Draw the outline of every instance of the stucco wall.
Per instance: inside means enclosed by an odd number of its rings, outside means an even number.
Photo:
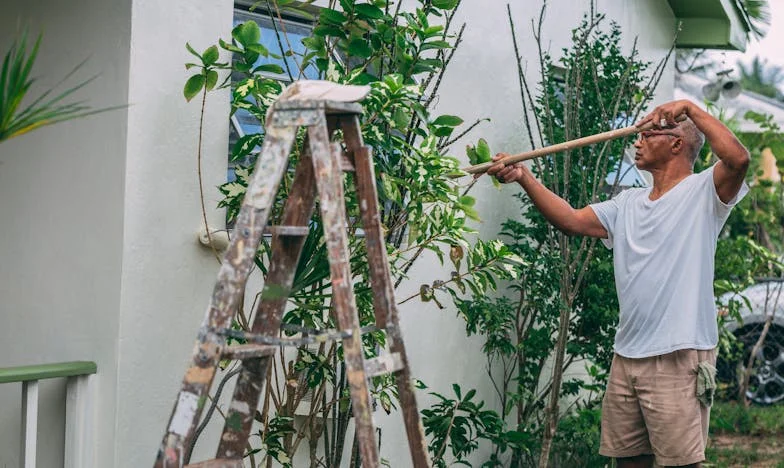
[[[197,331],[203,317],[218,269],[218,264],[212,252],[196,244],[196,233],[202,223],[197,172],[197,150],[200,100],[185,101],[181,90],[189,74],[183,65],[196,59],[185,50],[186,41],[200,51],[231,34],[232,0],[134,0],[132,20],[127,153],[121,313],[118,344],[119,356],[117,435],[114,467],[137,467],[151,465],[164,432]],[[219,195],[215,187],[225,180],[228,131],[229,96],[226,90],[210,93],[206,109],[202,168],[208,220],[214,227],[223,227],[223,213],[215,208]]]
[[[95,451],[102,461],[113,457],[118,320],[123,237],[123,215],[122,204],[125,167],[127,110],[123,109],[42,129],[0,144],[0,313],[0,367],[72,360],[94,360],[99,364],[96,385]],[[127,102],[128,63],[131,1],[76,0],[64,3],[48,0],[13,0],[4,2],[0,22],[0,50],[6,51],[21,25],[29,25],[32,34],[45,33],[34,73],[41,86],[53,86],[85,58],[90,60],[67,84],[98,74],[98,78],[76,96],[99,108]],[[38,467],[63,466],[64,382],[60,380],[41,383]],[[17,467],[20,455],[19,433],[21,384],[0,385],[0,467]]]

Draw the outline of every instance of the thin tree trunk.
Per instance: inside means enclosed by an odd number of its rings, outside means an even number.
[[[566,299],[567,295],[567,286],[562,283],[561,292],[561,308],[559,320],[559,325],[558,338],[555,353],[555,361],[553,367],[553,373],[549,404],[545,411],[545,418],[541,452],[539,462],[539,468],[545,468],[548,466],[549,458],[552,447],[552,443],[556,433],[557,424],[559,419],[559,404],[560,390],[564,371],[563,366],[568,335],[570,319],[571,308],[569,303]]]

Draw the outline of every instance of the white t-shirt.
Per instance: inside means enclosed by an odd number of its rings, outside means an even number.
[[[608,248],[614,249],[614,272],[620,307],[620,318],[615,340],[615,352],[624,357],[639,358],[665,354],[681,349],[712,349],[719,343],[713,287],[715,250],[718,236],[732,208],[749,191],[745,182],[736,197],[728,204],[723,203],[716,192],[713,177],[714,166],[700,173],[688,176],[654,202],[649,199],[651,188],[636,188],[623,191],[610,200],[590,205],[609,234],[609,239],[602,240]]]

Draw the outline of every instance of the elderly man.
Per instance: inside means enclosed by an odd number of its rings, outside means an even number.
[[[640,133],[635,143],[637,167],[649,172],[653,179],[652,187],[627,189],[610,200],[575,209],[540,183],[523,164],[506,166],[500,162],[487,171],[501,182],[519,184],[550,223],[565,233],[601,238],[614,253],[614,271],[620,307],[620,314],[609,381],[603,403],[600,454],[618,459],[618,468],[653,466],[654,458],[660,466],[699,466],[704,459],[710,404],[697,394],[698,380],[710,382],[715,363],[718,334],[713,293],[714,260],[717,238],[732,208],[749,190],[744,181],[749,164],[749,153],[725,125],[689,101],[681,100],[661,105],[636,125],[654,122],[654,129]],[[697,174],[693,173],[694,163],[706,138],[719,161],[709,169]],[[679,123],[675,118],[683,113],[689,118]]]

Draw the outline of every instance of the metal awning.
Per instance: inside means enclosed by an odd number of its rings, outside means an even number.
[[[696,48],[725,49],[745,51],[747,43],[747,35],[750,30],[748,19],[738,6],[734,0],[667,0],[676,18],[682,26],[676,41],[676,48]]]

